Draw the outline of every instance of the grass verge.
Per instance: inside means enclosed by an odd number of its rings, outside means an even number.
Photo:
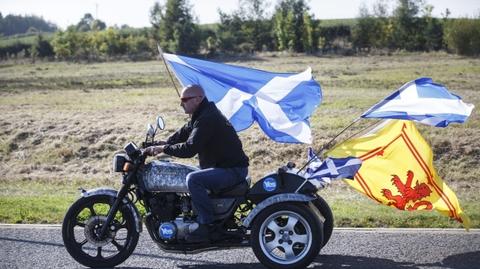
[[[98,181],[82,180],[54,182],[22,180],[9,184],[2,183],[0,190],[0,223],[39,223],[44,224],[61,223],[66,212],[71,204],[80,197],[79,187],[87,189],[103,186],[118,188],[120,184],[116,184],[106,181]],[[320,190],[320,194],[326,199],[332,209],[335,220],[335,227],[394,227],[439,228],[462,228],[461,224],[435,212],[418,211],[414,212],[401,211],[377,204],[357,193],[342,182],[335,182],[325,190]],[[462,205],[464,210],[471,219],[472,228],[480,228],[480,202],[465,194]],[[140,212],[145,212],[141,205],[137,203]]]

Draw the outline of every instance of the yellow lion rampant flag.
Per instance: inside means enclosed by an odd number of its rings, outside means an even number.
[[[394,207],[400,210],[436,210],[462,223],[467,230],[470,226],[470,221],[467,215],[463,213],[455,194],[442,180],[437,174],[433,166],[433,155],[432,150],[411,121],[388,120],[362,137],[350,139],[336,146],[327,153],[328,156],[338,158],[352,156],[359,158],[363,161],[362,165],[353,180],[346,180],[347,183],[370,198],[382,204]]]

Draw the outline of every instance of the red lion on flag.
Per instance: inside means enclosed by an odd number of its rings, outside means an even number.
[[[431,210],[433,207],[430,201],[421,201],[421,199],[429,196],[432,192],[428,185],[424,183],[419,184],[417,180],[415,187],[411,187],[414,175],[414,173],[410,170],[408,170],[407,175],[407,180],[404,185],[397,175],[392,175],[392,184],[396,187],[398,191],[401,195],[392,195],[392,192],[388,189],[382,189],[383,196],[392,201],[387,204],[388,206],[392,205],[401,210],[405,210],[405,208],[410,211],[416,210],[421,206],[426,206],[425,210]],[[406,206],[409,201],[415,202],[413,206],[412,205]]]

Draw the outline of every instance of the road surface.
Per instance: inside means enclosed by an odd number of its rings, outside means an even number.
[[[309,268],[385,268],[389,269],[442,268],[471,269],[480,268],[480,230],[476,229],[469,232],[457,229],[335,229],[332,238]],[[73,260],[65,250],[61,237],[61,227],[57,225],[0,225],[0,268],[85,268]],[[150,239],[145,230],[141,235],[139,243],[133,255],[117,268],[135,268],[139,269],[156,268],[209,269],[264,268],[257,260],[250,248],[204,252],[194,255],[172,254],[163,252]]]

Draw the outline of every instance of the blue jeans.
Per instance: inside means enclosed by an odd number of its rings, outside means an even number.
[[[190,192],[193,204],[198,214],[197,221],[201,224],[211,224],[214,220],[214,212],[213,205],[210,198],[208,196],[207,190],[216,191],[233,186],[239,183],[243,180],[245,180],[248,173],[248,168],[244,167],[240,167],[238,168],[210,168],[192,172],[187,175],[187,185]]]

